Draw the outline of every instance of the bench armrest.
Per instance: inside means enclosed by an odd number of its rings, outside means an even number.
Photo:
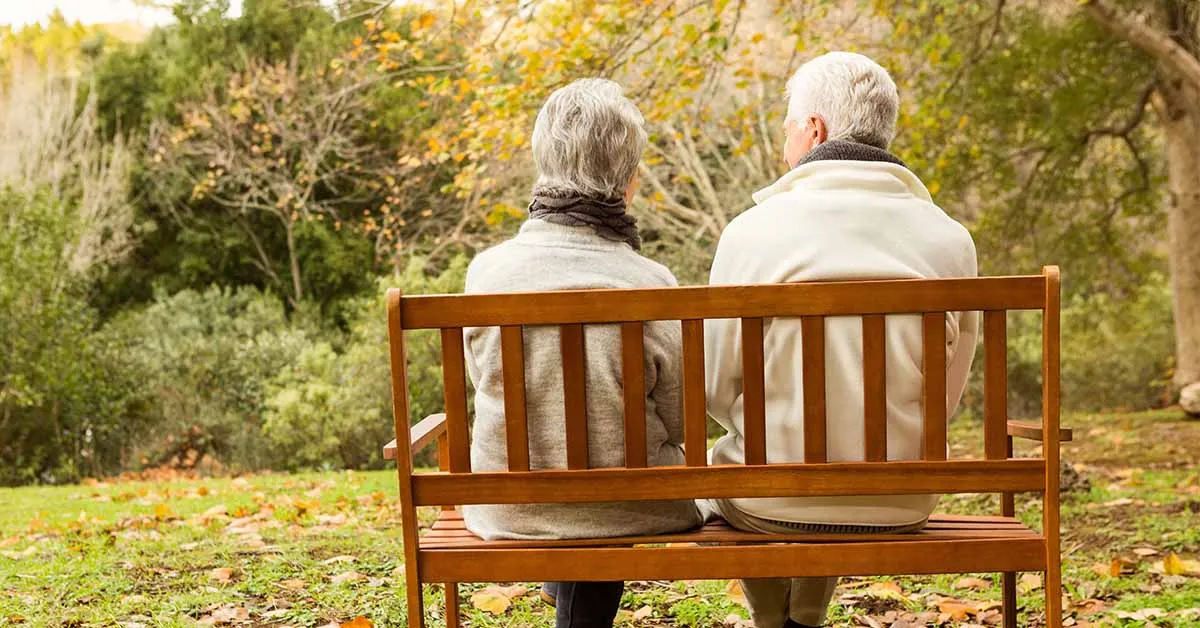
[[[411,452],[415,454],[437,440],[446,430],[446,414],[438,413],[427,417],[411,428]],[[383,456],[385,460],[395,460],[397,443],[394,439],[383,447]]]
[[[1022,438],[1042,442],[1043,434],[1043,428],[1041,424],[1009,420],[1007,423],[1007,434],[1011,437]],[[1069,442],[1073,440],[1073,430],[1070,428],[1059,427],[1059,442]]]

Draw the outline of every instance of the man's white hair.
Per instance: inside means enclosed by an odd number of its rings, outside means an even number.
[[[605,79],[580,79],[553,92],[539,111],[533,131],[532,144],[538,177],[535,187],[551,187],[588,196],[621,197],[634,176],[647,142],[643,116],[632,102],[623,95],[621,85]]]
[[[787,119],[803,126],[808,117],[815,114],[824,118],[829,140],[842,139],[886,149],[894,138],[899,106],[899,95],[896,85],[886,70],[869,58],[860,54],[844,52],[830,52],[807,62],[798,69],[787,84],[788,102]]]

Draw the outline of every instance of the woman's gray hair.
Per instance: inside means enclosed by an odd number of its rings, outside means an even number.
[[[825,121],[829,140],[849,140],[886,149],[894,138],[899,107],[899,95],[896,85],[886,70],[869,58],[860,54],[844,52],[829,52],[802,65],[788,82],[788,108],[787,119],[803,125],[807,117],[814,114],[821,116]]]
[[[605,79],[581,79],[557,90],[550,95],[537,116],[532,137],[532,144],[538,177],[535,189],[553,189],[590,197],[621,198],[634,175],[647,143],[643,117],[635,105],[623,95],[621,85]]]

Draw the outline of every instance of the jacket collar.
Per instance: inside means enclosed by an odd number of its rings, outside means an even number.
[[[761,204],[771,197],[800,188],[856,190],[866,193],[913,195],[927,202],[932,202],[931,195],[921,181],[900,160],[884,150],[856,143],[835,140],[821,145],[814,149],[795,167],[769,186],[754,193],[752,197],[756,204]]]

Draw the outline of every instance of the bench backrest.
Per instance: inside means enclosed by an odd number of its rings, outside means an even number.
[[[1042,275],[924,280],[901,280],[625,290],[591,290],[512,294],[404,296],[393,289],[388,298],[393,396],[402,490],[408,506],[738,497],[1030,491],[1057,489],[1057,452],[1059,393],[1059,277],[1057,267],[1047,267]],[[764,318],[795,317],[802,319],[805,456],[804,464],[766,464],[763,338]],[[681,320],[686,466],[647,468],[642,332],[646,321]],[[703,324],[706,319],[741,319],[746,465],[707,467]],[[824,317],[857,316],[862,317],[865,449],[862,463],[829,463],[826,459]],[[946,461],[946,312],[981,310],[984,351],[984,459]],[[557,325],[560,329],[568,469],[530,470],[524,380],[523,327]],[[624,386],[625,468],[588,469],[584,341],[585,325],[620,324]],[[1047,458],[1008,459],[1006,317],[1009,310],[1043,311],[1043,424]],[[885,315],[921,315],[923,320],[923,452],[921,461],[887,461]],[[471,473],[463,327],[500,327],[508,472]],[[410,424],[403,332],[421,329],[440,329],[448,442],[443,473],[413,474],[408,442]]]

